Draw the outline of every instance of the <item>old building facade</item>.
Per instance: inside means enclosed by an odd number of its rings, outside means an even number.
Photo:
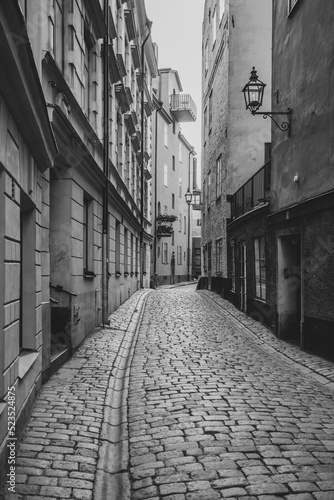
[[[231,243],[227,239],[227,221],[231,215],[230,198],[238,188],[264,164],[265,143],[270,143],[270,123],[265,120],[256,120],[250,114],[246,114],[241,92],[251,69],[256,64],[268,86],[266,104],[270,105],[271,45],[271,7],[270,2],[259,0],[248,2],[236,0],[206,0],[204,13],[202,47],[203,51],[202,84],[203,93],[202,98],[202,201],[202,276],[206,286],[231,287],[226,281],[228,277],[228,265],[227,254]]]
[[[323,81],[322,73],[331,74],[333,35],[331,29],[334,13],[333,7],[324,2],[315,6],[307,2],[286,0],[286,2],[273,2],[272,24],[273,28],[272,77],[273,94],[270,103],[264,103],[259,112],[273,112],[271,148],[267,148],[265,164],[242,184],[231,196],[231,217],[228,221],[227,234],[230,245],[228,249],[228,284],[225,296],[246,313],[270,327],[277,336],[330,358],[334,359],[333,316],[333,204],[332,141],[333,103],[330,80]],[[310,42],[310,28],[316,25],[324,26],[317,47]],[[255,120],[262,121],[262,116],[253,116]],[[259,78],[265,80],[259,70]]]
[[[182,86],[178,72],[170,68],[160,68],[158,76],[154,82],[156,105],[155,120],[154,155],[155,169],[153,177],[155,181],[153,197],[155,201],[153,207],[154,226],[155,236],[154,250],[152,256],[152,275],[158,273],[160,285],[182,281],[189,279],[192,272],[192,216],[191,209],[187,204],[185,198],[186,190],[193,185],[194,166],[196,152],[182,133],[181,126],[182,122],[191,122],[196,120],[197,109],[190,95],[182,93]]]
[[[281,111],[292,108],[290,136],[273,126],[272,153],[272,166],[270,212],[268,217],[269,249],[272,259],[268,262],[269,282],[268,296],[275,298],[277,333],[281,338],[293,338],[303,347],[319,351],[327,356],[334,357],[334,321],[333,302],[334,298],[333,275],[334,264],[333,255],[334,180],[333,171],[333,123],[334,103],[331,78],[323,79],[322,75],[332,75],[333,55],[333,33],[331,28],[334,17],[334,6],[325,2],[314,4],[299,0],[273,3],[273,88],[279,89],[279,100],[273,99],[273,110]],[[310,42],[310,33],[315,25],[323,26],[316,46]],[[276,262],[276,268],[270,262]]]
[[[5,457],[8,387],[16,390],[16,413],[18,430],[41,384],[79,345],[95,326],[107,322],[109,313],[139,288],[149,286],[153,219],[150,213],[152,186],[152,151],[151,147],[153,106],[152,79],[157,76],[157,64],[144,2],[66,0],[16,1],[1,5],[0,93],[1,117],[0,181],[1,185],[0,298],[1,329],[0,334],[0,445],[1,457]]]

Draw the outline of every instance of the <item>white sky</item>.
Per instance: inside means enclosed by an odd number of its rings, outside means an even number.
[[[146,9],[148,18],[153,22],[152,31],[152,41],[158,44],[159,53],[158,67],[169,67],[178,71],[183,89],[183,93],[191,95],[197,107],[197,121],[193,123],[181,123],[182,132],[188,141],[195,149],[198,159],[198,169],[200,169],[201,137],[201,85],[202,45],[202,25],[204,9],[204,0],[145,0]]]

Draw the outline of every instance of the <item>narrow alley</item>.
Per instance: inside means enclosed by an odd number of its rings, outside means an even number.
[[[195,290],[195,285],[138,291],[113,314],[108,328],[95,330],[72,358],[43,387],[27,425],[25,435],[17,449],[15,493],[5,494],[6,499],[49,500],[70,498],[92,500],[215,500],[220,498],[251,500],[334,500],[334,364],[309,354],[279,340],[270,332],[212,292]]]

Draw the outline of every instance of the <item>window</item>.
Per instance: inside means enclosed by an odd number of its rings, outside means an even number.
[[[224,14],[225,8],[225,0],[220,0],[220,21],[221,21]]]
[[[197,219],[196,221],[196,225],[199,226],[201,226],[201,219]]]
[[[164,213],[167,214],[168,213],[168,209],[167,205],[164,205]]]
[[[120,222],[116,220],[115,237],[115,273],[120,272],[120,232],[121,224]],[[137,253],[137,249],[136,247],[136,251]]]
[[[166,186],[167,188],[168,184],[168,167],[165,163],[164,166],[164,186]]]
[[[221,156],[220,156],[217,161],[216,166],[216,198],[220,197],[222,194],[222,182],[223,178],[222,173],[222,160]]]
[[[231,290],[234,291],[235,291],[236,276],[235,275],[235,243],[233,239],[230,243],[231,247]]]
[[[178,265],[182,265],[182,246],[177,246],[177,263]]]
[[[217,29],[217,10],[215,7],[212,16],[212,45],[214,46],[216,41]]]
[[[167,264],[168,262],[168,243],[163,243],[162,259],[162,263]]]
[[[182,232],[182,217],[180,213],[179,216],[178,220],[179,226],[179,232]]]
[[[222,238],[221,238],[216,241],[216,272],[221,273],[222,271]]]
[[[83,202],[83,260],[84,274],[88,274],[93,273],[93,200],[89,196],[85,194]]]
[[[175,157],[176,156],[172,155],[172,170],[175,171]]]
[[[179,144],[179,162],[182,163],[182,145],[180,141]]]
[[[136,238],[135,253],[135,272],[138,273],[139,256],[139,243],[138,238]]]
[[[165,122],[164,124],[164,143],[165,147],[168,147],[168,126]]]
[[[186,216],[184,216],[184,234],[186,234],[186,229],[187,221]]]
[[[179,177],[179,197],[182,198],[182,179],[183,178]]]
[[[124,273],[128,273],[128,230],[126,229],[124,229]]]
[[[208,208],[210,208],[211,198],[211,173],[209,173],[207,179],[207,198]]]
[[[212,122],[213,106],[213,92],[212,90],[209,96],[209,130],[209,134],[210,134],[212,126]]]
[[[131,234],[131,238],[130,261],[130,272],[133,273],[134,255],[134,238],[133,234]]]
[[[53,5],[54,9],[54,13],[55,19],[54,18],[53,37],[53,50],[55,59],[59,66],[63,72],[63,46],[64,38],[63,33],[64,25],[63,27],[64,22],[63,13],[63,0],[54,0]]]
[[[211,272],[212,266],[212,243],[210,243],[212,242],[208,243],[208,272]]]
[[[255,289],[256,297],[265,300],[266,298],[266,280],[265,245],[265,241],[264,237],[262,237],[254,240],[254,251],[255,273]]]
[[[175,209],[175,196],[173,192],[172,195],[172,209]]]
[[[207,120],[207,105],[204,110],[203,121],[204,138],[204,140],[206,136]]]
[[[176,130],[176,123],[174,119],[172,126],[173,128],[173,133],[175,136]]]

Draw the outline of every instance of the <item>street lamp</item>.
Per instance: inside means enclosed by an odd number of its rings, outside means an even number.
[[[242,91],[244,94],[246,109],[249,109],[253,115],[262,115],[265,119],[269,116],[271,119],[281,131],[287,131],[290,138],[291,130],[291,119],[292,109],[288,108],[285,112],[259,112],[258,109],[262,106],[264,90],[266,84],[259,80],[254,66],[251,72],[251,76],[249,81],[244,87]],[[287,120],[279,124],[273,117],[273,115],[287,115]]]
[[[186,202],[189,206],[191,204],[192,200],[192,193],[190,191],[189,186],[185,195]]]

